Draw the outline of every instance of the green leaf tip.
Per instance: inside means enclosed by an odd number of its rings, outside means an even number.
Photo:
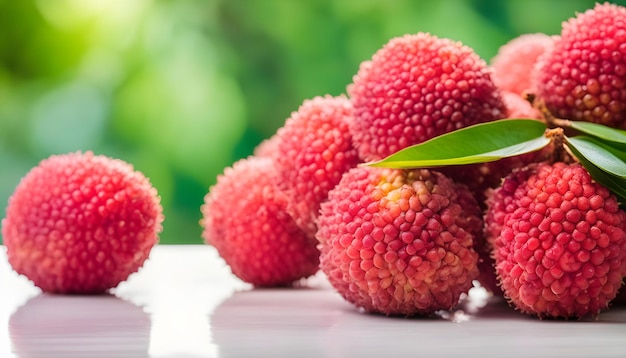
[[[582,157],[607,173],[622,179],[626,179],[626,152],[620,150],[592,137],[584,136],[577,136],[570,138],[566,137],[566,143],[575,156],[582,162]]]
[[[557,120],[556,124],[574,129],[586,134],[597,138],[601,140],[623,145],[626,145],[626,131],[591,122],[581,121]]]

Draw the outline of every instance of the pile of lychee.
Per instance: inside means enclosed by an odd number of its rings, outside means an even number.
[[[391,39],[359,67],[344,96],[321,96],[305,100],[274,135],[260,145],[252,156],[242,159],[223,172],[204,199],[202,227],[204,240],[217,249],[236,275],[257,286],[285,286],[316,273],[319,267],[340,295],[363,311],[402,316],[421,315],[454,308],[477,281],[495,295],[504,296],[517,310],[540,317],[578,318],[596,315],[614,302],[626,274],[626,213],[614,193],[596,181],[574,155],[557,140],[542,149],[488,163],[425,168],[393,169],[369,165],[408,147],[472,125],[509,118],[531,118],[553,127],[557,119],[591,122],[619,130],[626,128],[626,8],[614,4],[601,4],[564,22],[561,35],[525,34],[502,46],[489,65],[466,45],[426,33],[411,34]]]
[[[610,305],[626,301],[618,292],[626,275],[626,213],[622,207],[626,183],[622,176],[615,179],[610,189],[597,181],[584,162],[564,146],[560,135],[542,149],[485,163],[406,168],[372,166],[401,150],[474,125],[515,118],[530,118],[553,129],[564,120],[597,123],[624,137],[626,126],[626,8],[605,2],[564,22],[560,35],[525,34],[504,45],[489,64],[462,43],[423,32],[393,38],[361,65],[343,95],[307,98],[274,135],[260,144],[252,155],[225,169],[203,200],[201,225],[205,242],[215,247],[235,276],[258,287],[291,286],[321,270],[341,297],[367,312],[404,316],[423,315],[453,308],[478,283],[520,311],[540,317],[567,318],[593,317]],[[89,153],[74,153],[45,160],[22,180],[10,201],[1,227],[11,266],[48,292],[91,293],[110,289],[141,266],[157,237],[163,217],[156,192],[145,178],[125,164]],[[626,144],[613,150],[618,160],[626,161]]]

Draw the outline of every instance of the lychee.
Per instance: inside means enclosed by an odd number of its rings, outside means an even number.
[[[354,143],[364,161],[379,160],[403,148],[469,125],[504,118],[505,109],[496,87],[492,81],[486,63],[470,48],[452,40],[436,37],[426,32],[393,38],[373,55],[372,59],[362,63],[347,91],[353,103],[355,120],[350,125]]]
[[[284,191],[290,198],[287,207],[287,211],[304,231],[313,238],[317,229],[317,218],[321,202],[327,198],[328,191],[336,185],[345,171],[357,165],[359,159],[347,126],[352,119],[352,104],[345,96],[334,96],[327,95],[305,100],[297,111],[293,112],[282,127],[278,129],[274,140],[276,149],[273,153],[278,177],[277,183],[280,190]]]
[[[465,214],[472,211],[463,209],[457,191],[462,189],[442,174],[425,169],[407,170],[397,170],[368,167],[356,167],[345,173],[338,185],[330,191],[328,200],[321,205],[318,235],[321,253],[320,266],[332,285],[346,300],[368,312],[406,316],[432,313],[441,309],[450,309],[458,303],[461,295],[469,290],[478,274],[477,263],[478,257],[473,248],[473,235],[464,227],[473,225]]]
[[[521,311],[541,317],[578,318],[597,315],[616,295],[626,273],[626,213],[620,209],[615,197],[609,190],[592,180],[588,173],[580,164],[551,163],[538,163],[518,172],[505,180],[503,189],[497,189],[487,219],[488,231],[498,236],[493,240],[496,269],[504,295]]]
[[[533,92],[531,78],[530,74],[533,70],[539,56],[548,50],[552,47],[556,37],[541,33],[527,33],[514,38],[499,48],[497,54],[491,59],[491,66],[493,70],[492,79],[495,85],[502,90],[510,92],[521,96],[527,92]]]
[[[146,177],[124,161],[90,153],[83,153],[78,152],[62,155],[54,155],[42,161],[21,179],[9,201],[5,218],[2,222],[2,232],[10,264],[19,273],[24,275],[45,292],[87,294],[101,293],[116,286],[141,267],[157,241],[163,219],[162,210],[157,192]]]
[[[534,80],[537,91],[537,97],[543,101],[554,117],[593,122],[617,128],[626,128],[626,7],[605,3],[596,6],[563,23],[560,38],[556,40],[552,49],[541,56],[538,61]]]
[[[256,286],[285,286],[313,274],[318,270],[319,254],[316,241],[299,228],[293,219],[286,211],[287,204],[290,199],[276,187],[277,180],[275,163],[271,158],[251,156],[240,160],[224,170],[205,197],[201,210],[203,216],[201,223],[203,230],[202,235],[206,242],[214,246],[235,275],[241,279]]]

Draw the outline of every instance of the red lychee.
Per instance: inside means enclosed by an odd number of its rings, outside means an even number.
[[[10,264],[17,272],[26,276],[45,292],[86,294],[101,293],[116,286],[141,267],[158,239],[163,217],[159,197],[147,178],[128,163],[89,152],[83,153],[77,152],[63,155],[54,155],[42,161],[23,177],[9,201],[5,218],[2,222],[2,232]]]
[[[354,106],[354,119],[350,127],[355,145],[362,159],[368,161],[381,159],[403,148],[469,125],[504,118],[505,109],[497,89],[490,78],[490,71],[484,61],[470,48],[459,43],[425,33],[395,37],[375,53],[370,61],[364,61],[347,89]]]
[[[543,317],[578,318],[597,315],[616,295],[626,273],[626,213],[620,209],[616,198],[606,188],[595,182],[581,165],[558,162],[553,164],[543,163],[530,166],[505,181],[504,188],[496,190],[494,200],[487,218],[488,231],[496,235],[494,242],[494,256],[502,290],[513,305],[523,312]]]
[[[556,40],[552,49],[541,56],[538,61],[534,80],[538,98],[542,100],[554,116],[574,120],[581,120],[598,123],[617,128],[626,128],[626,7],[605,3],[597,5],[593,8],[563,23],[560,39]]]
[[[541,33],[530,33],[518,36],[500,47],[497,54],[491,59],[491,65],[493,70],[492,79],[496,86],[502,90],[521,95],[528,91],[533,92],[531,77],[532,72],[539,56],[548,50],[553,46],[556,37]]]
[[[279,128],[274,138],[276,149],[273,153],[278,177],[278,187],[289,196],[287,211],[304,231],[313,238],[317,229],[316,223],[320,205],[327,197],[328,191],[338,183],[343,173],[358,164],[359,159],[348,129],[348,124],[352,119],[352,104],[345,96],[325,96],[306,100],[286,121],[283,127]]]
[[[298,227],[292,217],[285,211],[289,198],[276,187],[276,170],[274,161],[270,158],[252,156],[240,160],[224,170],[205,197],[201,209],[202,215],[203,237],[207,243],[213,245],[235,275],[241,279],[256,286],[285,286],[315,273],[318,269],[319,253],[316,240],[310,237]]]
[[[406,315],[429,314],[441,309],[450,309],[458,303],[460,296],[472,287],[472,280],[478,276],[477,255],[473,248],[473,235],[462,226],[474,226],[465,214],[473,211],[463,209],[457,190],[463,190],[442,174],[425,169],[417,170],[397,170],[366,167],[357,167],[345,173],[338,185],[330,191],[328,201],[322,202],[318,235],[321,250],[320,267],[336,290],[348,301],[366,311],[388,315]]]

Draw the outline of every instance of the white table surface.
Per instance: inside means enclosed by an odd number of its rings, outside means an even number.
[[[578,321],[542,320],[522,315],[508,307],[503,301],[486,300],[482,290],[472,290],[467,303],[458,309],[429,318],[392,318],[361,313],[334,292],[321,273],[303,283],[304,287],[296,289],[255,289],[233,277],[211,246],[156,246],[143,269],[108,295],[94,296],[68,296],[43,294],[28,281],[13,272],[7,262],[5,248],[0,245],[0,357],[384,357],[626,357],[626,307],[616,307],[602,313],[598,319]]]

